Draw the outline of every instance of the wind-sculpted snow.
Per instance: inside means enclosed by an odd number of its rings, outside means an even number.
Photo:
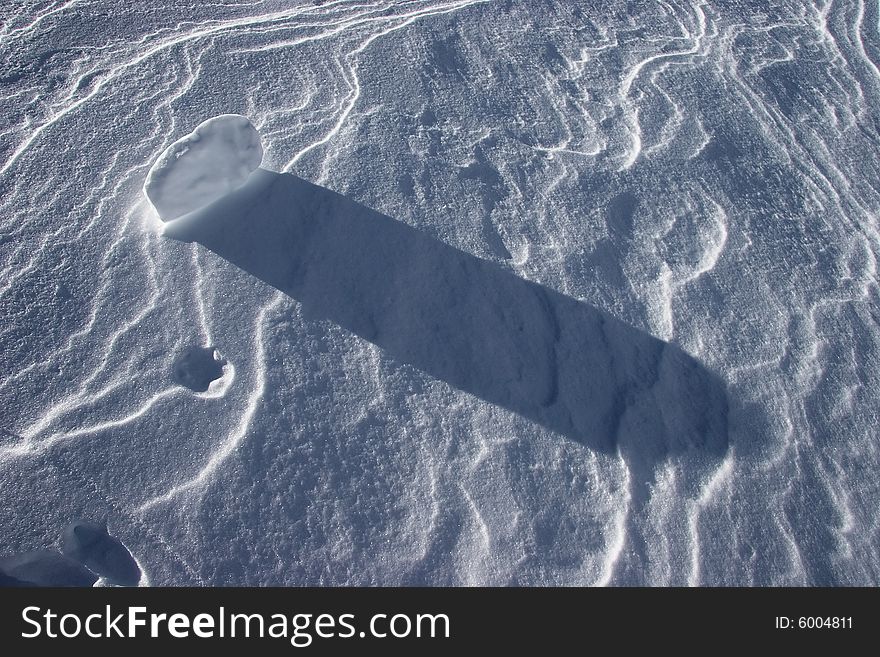
[[[649,480],[655,463],[670,454],[691,449],[720,458],[727,449],[727,400],[723,384],[680,349],[619,322],[605,312],[518,277],[491,262],[474,257],[340,195],[293,176],[261,170],[245,186],[201,210],[167,225],[163,232],[167,237],[199,244],[298,301],[307,320],[327,319],[378,346],[394,361],[413,365],[432,377],[521,415],[596,451],[633,453],[642,466],[640,476]]]
[[[136,562],[125,546],[117,539],[109,535],[106,526],[86,521],[74,521],[64,530],[62,550],[65,555],[83,564],[91,571],[103,577],[106,582],[112,585],[129,586],[137,585],[141,577],[141,572]]]
[[[0,559],[0,581],[5,586],[44,586],[67,587],[91,587],[98,581],[98,577],[77,561],[50,550],[39,550]]]
[[[878,584],[878,416],[877,219],[880,208],[878,17],[876,3],[846,2],[392,2],[81,3],[13,2],[0,25],[0,474],[2,548],[9,584],[44,575],[88,584],[58,550],[59,529],[82,517],[106,519],[148,583],[172,584]],[[249,118],[263,143],[262,167],[229,197],[255,161],[216,177],[201,166],[181,169],[216,187],[202,197],[160,193],[178,219],[163,224],[142,192],[152,165],[208,118],[229,113]],[[223,148],[206,159],[213,168],[236,163]],[[245,210],[233,202],[252,192],[257,200]]]
[[[122,542],[108,533],[106,524],[100,524],[82,520],[76,520],[64,529],[61,538],[61,551],[50,549],[34,550],[18,554],[0,554],[0,586],[33,587],[72,587],[149,585],[149,581],[143,578],[139,565]]]
[[[222,115],[204,121],[191,133],[183,137],[167,148],[153,165],[147,175],[144,192],[163,221],[169,221],[205,206],[241,186],[262,161],[263,151],[258,133],[247,118],[239,115]]]

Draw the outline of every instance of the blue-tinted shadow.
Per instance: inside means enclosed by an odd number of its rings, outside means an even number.
[[[649,467],[673,454],[696,450],[717,458],[727,451],[727,394],[722,380],[678,347],[620,322],[604,311],[524,279],[495,264],[469,254],[339,194],[289,174],[280,174],[260,169],[244,187],[209,206],[166,225],[166,237],[197,243],[301,303],[305,318],[328,320],[375,344],[397,362],[407,363],[454,387],[513,412],[599,452],[622,452],[632,464]]]

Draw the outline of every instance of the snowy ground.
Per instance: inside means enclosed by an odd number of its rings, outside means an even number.
[[[0,46],[0,553],[56,548],[71,520],[106,521],[151,584],[880,584],[878,365],[880,334],[876,261],[880,204],[878,6],[858,0],[812,2],[397,2],[43,2],[5,2]],[[210,116],[245,114],[260,131],[266,166],[278,190],[184,238],[170,239],[141,191],[149,168],[164,150]],[[297,238],[310,216],[319,217],[308,249]]]

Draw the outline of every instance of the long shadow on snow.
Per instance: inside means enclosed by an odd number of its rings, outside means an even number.
[[[459,389],[514,412],[594,450],[608,453],[620,450],[631,464],[648,468],[672,454],[694,449],[717,458],[727,451],[727,400],[724,382],[679,348],[620,322],[606,312],[519,277],[494,264],[461,251],[411,227],[334,192],[293,176],[259,169],[242,188],[207,207],[166,225],[165,234],[177,240],[197,243],[300,302],[307,319],[327,319],[382,348],[393,359],[411,365]]]

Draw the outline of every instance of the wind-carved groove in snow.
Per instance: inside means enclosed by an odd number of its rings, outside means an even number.
[[[35,369],[44,366],[65,356],[73,350],[75,343],[91,334],[97,323],[100,312],[105,302],[110,303],[112,287],[112,273],[108,265],[109,260],[112,256],[116,248],[122,241],[133,216],[139,212],[140,205],[134,205],[124,216],[117,233],[117,237],[103,257],[101,267],[101,284],[94,296],[95,301],[92,305],[88,319],[82,327],[69,335],[64,346],[40,361],[36,361],[0,382],[0,390],[21,378]]]
[[[426,561],[430,557],[435,534],[438,530],[440,522],[442,502],[439,494],[438,475],[438,466],[436,462],[427,464],[428,474],[428,490],[431,503],[431,512],[422,539],[421,552],[416,559],[416,563],[420,564]]]
[[[727,454],[722,462],[704,486],[698,499],[690,503],[688,513],[688,522],[691,550],[691,571],[688,577],[688,585],[693,587],[701,585],[700,546],[699,524],[702,512],[715,502],[723,487],[729,483],[734,469],[735,455],[732,451]]]
[[[0,290],[0,297],[43,258],[47,245],[53,246],[78,244],[88,232],[98,226],[104,212],[105,203],[117,198],[120,191],[126,187],[134,175],[146,167],[153,158],[137,164],[115,177],[117,182],[108,194],[100,194],[111,179],[111,175],[122,151],[117,151],[110,157],[110,162],[99,175],[99,182],[91,188],[85,198],[75,203],[70,214],[74,218],[88,207],[97,196],[98,202],[88,221],[79,228],[73,236],[60,240],[61,235],[71,227],[67,222],[59,222],[59,227],[45,235],[26,266],[8,275],[5,270],[2,277],[9,282]],[[101,284],[95,295],[87,321],[81,328],[68,336],[65,345],[44,358],[35,361],[4,379],[0,384],[0,390],[24,377],[36,369],[58,361],[71,352],[77,342],[91,334],[96,325],[105,300],[112,298],[112,272],[107,265],[109,259],[123,239],[132,235],[130,229],[132,214],[141,214],[145,202],[139,199],[113,228],[117,237],[103,257],[101,269]],[[161,98],[160,102],[152,111],[154,118],[188,90],[198,75],[198,69],[193,70],[192,61],[187,57],[187,78],[171,93],[164,85],[157,88],[145,98],[144,103],[156,98]],[[160,121],[156,120],[150,132],[145,137],[140,137],[131,150],[138,151],[164,133]]]
[[[145,399],[133,410],[123,410],[119,417],[79,427],[70,431],[56,432],[39,441],[34,439],[58,420],[86,406],[95,404],[129,382],[128,376],[116,376],[106,385],[97,391],[87,392],[90,385],[105,369],[118,340],[148,317],[157,307],[165,288],[158,286],[159,276],[150,251],[150,239],[141,243],[151,295],[149,300],[132,319],[113,331],[106,345],[103,359],[79,384],[78,390],[53,404],[38,421],[23,431],[27,439],[10,449],[0,450],[0,455],[17,456],[43,451],[64,440],[97,434],[103,431],[125,425],[143,416],[163,400],[175,393],[175,389],[162,389]],[[100,269],[100,285],[93,297],[93,303],[86,323],[78,330],[70,334],[62,347],[5,378],[0,384],[0,390],[41,368],[55,362],[63,362],[79,343],[83,349],[83,339],[91,335],[98,325],[101,314],[115,294],[113,270],[107,265],[120,245],[138,235],[133,229],[133,218],[142,216],[145,203],[140,200],[131,206],[113,229],[116,236],[105,252]],[[135,164],[116,178],[116,183],[107,195],[100,193],[111,179],[110,173],[115,167],[121,150],[111,156],[110,163],[100,175],[100,181],[76,207],[86,208],[95,197],[99,197],[98,203],[89,220],[78,229],[75,235],[58,243],[57,237],[69,226],[63,222],[43,240],[42,244],[77,244],[95,227],[99,225],[107,207],[128,184],[134,175],[149,164],[149,160]],[[192,60],[187,56],[187,77],[178,81],[172,94],[164,87],[157,87],[146,99],[162,98],[152,112],[154,117],[187,91],[198,75],[198,63],[194,69]],[[200,396],[205,398],[223,396],[234,378],[234,367],[230,363],[222,381]],[[148,134],[140,138],[131,148],[135,151],[140,150],[164,132],[158,119]],[[31,262],[42,256],[42,245]]]
[[[71,0],[61,1],[55,0],[49,4],[46,8],[37,13],[34,19],[29,23],[23,26],[15,28],[10,28],[9,25],[14,22],[18,16],[13,16],[8,18],[4,17],[4,21],[2,27],[0,27],[0,45],[2,45],[7,41],[14,41],[34,31],[43,21],[51,16],[62,12],[76,5],[80,0]]]
[[[211,329],[208,321],[204,295],[204,277],[202,267],[200,263],[198,248],[193,244],[190,249],[192,260],[195,280],[194,285],[194,295],[198,311],[200,331],[204,345],[210,345],[213,341]]]
[[[638,115],[639,111],[637,106],[632,102],[631,93],[633,87],[644,70],[652,63],[665,60],[664,68],[674,63],[678,63],[676,59],[683,58],[683,63],[690,63],[694,57],[702,55],[703,41],[707,34],[707,18],[704,10],[705,4],[701,2],[693,8],[697,23],[693,33],[689,32],[686,37],[692,42],[691,48],[667,53],[659,53],[650,55],[631,67],[623,77],[618,92],[619,103],[623,109],[631,141],[631,146],[620,167],[621,171],[629,169],[636,163],[642,153],[643,148],[642,139],[642,130]],[[652,83],[656,84],[656,80],[652,76]]]
[[[284,295],[275,292],[270,302],[261,308],[255,321],[254,352],[255,385],[250,394],[247,403],[236,427],[227,435],[202,468],[195,476],[187,481],[174,486],[164,494],[150,499],[137,508],[137,512],[143,513],[160,504],[172,501],[180,495],[204,490],[204,486],[211,481],[214,474],[235,451],[241,442],[246,436],[264,393],[266,385],[266,371],[268,359],[265,349],[265,329],[268,315],[282,302]]]
[[[194,277],[193,294],[198,313],[200,333],[203,345],[207,348],[212,346],[214,342],[210,323],[208,317],[208,311],[206,307],[204,286],[205,278],[199,255],[199,250],[193,245],[190,249],[192,260]],[[236,369],[233,362],[225,361],[222,367],[222,376],[210,382],[207,390],[195,393],[195,396],[204,399],[215,399],[225,397],[236,378]]]
[[[486,523],[475,502],[467,489],[464,485],[459,484],[460,489],[471,510],[481,538],[483,548],[486,553],[489,553],[492,544],[490,531]]]
[[[602,567],[602,573],[593,586],[608,586],[612,581],[621,558],[627,541],[627,534],[626,530],[633,500],[632,485],[632,474],[624,459],[620,457],[619,461],[625,477],[621,487],[626,493],[626,497],[617,512],[614,524],[614,535],[608,541]]]
[[[880,85],[877,66],[876,8],[863,2],[824,1],[790,6],[786,11],[768,6],[767,14],[746,17],[700,3],[706,17],[705,36],[695,45],[700,18],[689,2],[658,2],[640,23],[616,18],[585,19],[583,29],[568,32],[563,20],[545,35],[562,57],[553,65],[567,68],[556,80],[545,70],[526,81],[522,97],[535,106],[538,120],[523,112],[526,158],[533,156],[543,172],[530,180],[517,169],[519,151],[510,151],[501,127],[490,116],[486,131],[500,137],[493,155],[505,184],[520,192],[516,208],[530,214],[533,231],[511,263],[545,276],[548,285],[585,301],[584,280],[577,280],[577,246],[586,232],[569,216],[579,201],[569,193],[583,183],[589,192],[630,185],[647,208],[654,201],[645,188],[681,153],[690,158],[669,177],[683,179],[709,171],[693,210],[698,214],[699,249],[687,250],[687,261],[649,253],[651,238],[664,239],[646,220],[638,225],[643,242],[631,263],[648,254],[652,271],[623,271],[622,286],[635,281],[637,303],[655,303],[650,319],[655,335],[689,334],[689,302],[706,303],[708,312],[716,299],[706,299],[710,281],[701,277],[712,272],[721,292],[749,284],[737,282],[731,269],[745,273],[772,305],[785,298],[803,319],[802,335],[779,333],[782,342],[801,341],[781,356],[770,350],[727,364],[719,357],[726,380],[738,380],[745,387],[785,368],[756,398],[778,416],[759,459],[729,452],[722,464],[700,480],[700,488],[686,499],[667,500],[675,487],[653,489],[656,505],[641,505],[632,501],[630,478],[643,474],[622,461],[624,472],[620,477],[616,468],[594,477],[627,481],[596,516],[610,529],[595,546],[581,546],[588,573],[601,584],[621,579],[621,572],[694,585],[715,584],[720,560],[748,547],[749,532],[756,528],[743,508],[743,490],[762,479],[781,482],[768,494],[768,514],[774,517],[763,526],[782,572],[768,574],[778,582],[805,582],[812,562],[822,558],[804,544],[804,522],[824,530],[838,551],[830,556],[841,582],[853,576],[868,582],[877,573],[871,560],[876,528],[865,528],[862,509],[868,496],[845,479],[855,456],[823,453],[821,462],[814,462],[824,428],[812,427],[804,397],[828,392],[840,363],[829,331],[838,329],[847,338],[848,314],[863,313],[870,322],[877,293],[877,167],[869,152],[879,144],[872,117]],[[102,151],[98,140],[82,145],[99,156],[89,163],[89,175],[47,175],[45,179],[5,185],[1,202],[3,263],[0,263],[0,294],[4,303],[47,270],[65,244],[63,259],[81,248],[99,248],[89,265],[96,269],[81,315],[60,327],[65,331],[50,347],[34,349],[3,375],[0,388],[8,397],[19,394],[42,376],[55,376],[48,365],[86,362],[63,393],[42,396],[39,403],[48,406],[68,398],[70,405],[53,418],[40,415],[27,418],[40,430],[29,439],[5,440],[0,453],[5,468],[20,464],[7,459],[26,445],[35,453],[66,440],[129,424],[147,427],[151,418],[193,397],[161,382],[136,393],[128,408],[105,409],[130,374],[128,362],[116,370],[128,341],[113,333],[142,307],[127,310],[124,317],[112,317],[113,300],[127,293],[102,250],[115,243],[120,230],[147,241],[155,262],[137,261],[134,266],[147,282],[151,272],[164,282],[173,258],[163,259],[164,245],[142,237],[152,231],[142,224],[150,219],[136,203],[135,216],[124,215],[130,183],[143,173],[142,163],[187,124],[201,99],[187,92],[199,77],[202,53],[255,53],[266,43],[289,50],[278,61],[299,56],[326,58],[316,75],[286,80],[292,91],[247,90],[239,99],[262,128],[279,163],[295,161],[312,179],[338,182],[348,173],[333,169],[349,147],[356,115],[367,94],[379,119],[370,119],[370,129],[386,127],[383,89],[360,89],[369,58],[360,56],[371,40],[407,24],[407,15],[432,9],[428,4],[369,2],[352,6],[342,2],[304,6],[263,16],[173,24],[124,44],[121,40],[87,48],[72,61],[62,62],[62,79],[54,90],[38,89],[31,80],[1,90],[6,104],[30,106],[32,111],[15,113],[0,132],[6,179],[21,172],[35,170],[74,122],[88,131],[88,114],[106,99],[144,106],[142,114],[124,109],[117,116],[120,125],[141,124],[126,143],[135,153]],[[507,530],[493,517],[479,515],[494,507],[484,502],[481,487],[455,490],[456,469],[422,463],[423,524],[434,510],[427,536],[459,559],[462,548],[480,544],[478,517],[498,533],[489,536],[494,554],[485,578],[524,564],[507,561]],[[179,316],[205,345],[224,333],[219,298],[210,259],[182,247],[173,263],[183,289],[160,288],[158,305],[176,312],[187,306]],[[743,172],[789,171],[806,214],[788,213],[784,203],[761,225],[722,187],[752,180]],[[176,484],[176,502],[215,481],[234,447],[241,407],[274,391],[241,389],[221,411],[220,447],[192,469],[203,480],[191,484],[185,479],[168,481],[154,493]],[[5,18],[0,26],[0,46],[25,49],[41,44],[45,32],[63,23],[78,7],[78,1],[39,3],[39,14]],[[830,75],[806,100],[794,97],[796,116],[781,108],[767,80]],[[512,56],[505,60],[485,57],[487,97],[500,91],[495,65],[509,63],[517,70],[517,42],[489,26],[478,35]],[[829,290],[768,281],[763,269],[778,247],[772,239],[790,247],[777,266],[796,280],[803,273],[808,284],[827,274],[842,284]],[[369,344],[354,360],[363,357],[366,374],[376,380],[376,394],[381,403],[394,380],[388,376],[387,359]],[[826,520],[794,516],[802,508],[807,474],[814,476],[816,493],[829,498],[836,513]],[[865,405],[865,381],[842,379],[833,411],[856,414]],[[812,276],[796,258],[815,247],[801,240],[815,224],[824,224],[822,257],[817,246]],[[631,556],[626,532],[641,523],[657,532],[657,543]],[[745,327],[776,339],[776,327],[749,307],[740,319]],[[481,119],[461,110],[461,116],[444,117],[444,147],[458,148],[461,136],[445,129],[456,121],[467,131],[466,121]],[[474,532],[467,541],[444,543],[450,516],[460,520]],[[756,570],[754,563],[733,564],[721,577],[735,577],[740,582],[769,575]],[[474,53],[471,25],[450,25],[460,39],[465,59]],[[420,582],[444,567],[436,552],[424,561]],[[152,70],[172,59],[173,72],[157,76],[153,88],[144,83]],[[706,338],[707,348],[721,347],[738,339],[721,333]],[[240,364],[237,385],[257,383],[249,364]],[[477,464],[500,442],[474,443]],[[733,547],[717,544],[727,522],[733,523]],[[239,445],[260,417],[260,401],[242,430]],[[851,368],[869,372],[872,360],[863,350]],[[73,201],[67,222],[53,223],[44,219],[58,208],[63,215]],[[626,311],[626,306],[606,284],[603,299]],[[277,540],[258,545],[264,553],[285,554]],[[720,153],[734,130],[740,153]],[[249,301],[241,309],[251,316],[266,302]],[[160,517],[133,515],[147,529]],[[610,169],[628,162],[632,170],[615,177]],[[511,488],[508,503],[516,506],[524,494]],[[693,541],[691,552],[674,553],[683,540]],[[80,399],[65,394],[87,381]],[[488,430],[494,439],[509,429],[503,425]],[[724,98],[701,97],[701,85]],[[406,559],[418,558],[420,535]],[[548,132],[540,123],[542,112],[554,126]],[[208,573],[214,552],[197,569]],[[187,340],[175,334],[171,341],[176,349]],[[171,558],[160,550],[148,563]],[[156,354],[170,347],[158,336]],[[583,166],[607,177],[588,177]],[[148,315],[135,326],[148,326],[154,316]],[[202,581],[194,568],[185,566],[194,580]],[[94,493],[112,500],[112,490]],[[263,352],[272,353],[269,334]],[[625,98],[616,93],[627,83]],[[448,221],[441,208],[438,222]]]
[[[725,77],[732,81],[734,89],[749,108],[765,136],[779,154],[794,165],[802,181],[807,184],[819,199],[825,199],[823,206],[831,203],[843,219],[855,226],[857,230],[870,238],[876,236],[876,227],[861,219],[870,213],[855,193],[850,193],[849,177],[840,170],[826,143],[817,133],[803,134],[779,108],[767,99],[755,82],[756,73],[768,65],[765,61],[758,70],[741,70],[736,53],[731,50],[739,35],[746,32],[746,25],[728,28],[724,41],[726,49],[723,60],[726,64]],[[828,25],[831,8],[841,12],[840,3],[828,3],[813,22],[813,27],[821,31],[824,45],[831,51],[831,56],[846,62],[848,60]],[[858,96],[857,107],[861,109],[867,103],[861,86],[844,67],[843,76],[854,88]],[[801,24],[791,20],[784,26],[796,29]],[[771,25],[761,30],[753,28],[753,32],[767,31],[780,25]],[[789,52],[787,58],[794,59],[794,54]]]
[[[336,59],[349,93],[343,101],[336,122],[324,136],[302,148],[282,167],[282,171],[289,171],[306,155],[313,150],[330,142],[340,131],[358,100],[361,90],[357,70],[357,57],[375,40],[407,26],[420,19],[436,15],[450,13],[466,7],[487,2],[489,0],[469,0],[462,2],[453,2],[389,17],[369,18],[343,25],[326,36],[331,36],[347,28],[364,23],[383,22],[392,24],[369,36],[355,49]],[[329,172],[326,167],[328,161],[326,157],[323,162],[324,166],[318,180],[319,184],[324,181]],[[290,45],[299,45],[319,37],[306,37],[301,40],[290,42]],[[324,38],[323,33],[319,38]],[[345,61],[344,66],[341,60]]]
[[[682,268],[671,268],[665,261],[662,265],[658,283],[660,290],[659,294],[662,307],[660,318],[659,337],[669,340],[673,338],[675,331],[673,309],[677,292],[712,270],[716,265],[724,250],[728,236],[727,228],[728,222],[727,214],[721,205],[705,194],[702,198],[712,204],[712,211],[707,213],[712,222],[711,227],[702,231],[700,243],[703,248],[698,261],[690,271]],[[705,208],[698,207],[691,210],[696,213]]]
[[[565,135],[553,145],[536,144],[533,149],[537,151],[546,153],[548,159],[553,160],[557,154],[567,154],[586,157],[594,157],[600,154],[606,147],[605,141],[599,137],[597,127],[587,111],[581,104],[574,100],[568,99],[581,111],[580,121],[583,125],[582,129],[591,142],[588,148],[570,146],[576,138],[563,107],[557,98],[563,96],[564,92],[561,88],[559,82],[548,75],[544,75],[544,87],[547,92],[546,97],[552,108],[556,119],[564,129]],[[562,177],[553,181],[544,193],[549,194],[558,184]],[[576,78],[570,76],[565,80],[572,80]]]
[[[78,437],[98,434],[109,429],[127,425],[147,414],[155,405],[164,399],[178,392],[176,389],[165,389],[155,394],[148,399],[138,408],[121,417],[101,422],[63,433],[55,433],[39,441],[35,441],[25,435],[24,440],[10,446],[0,447],[0,462],[13,458],[32,455],[45,452],[57,444]]]
[[[195,29],[163,39],[143,50],[136,50],[124,61],[114,64],[107,63],[110,69],[105,75],[98,75],[95,82],[88,93],[77,99],[59,106],[18,145],[0,169],[0,175],[6,173],[35,142],[44,132],[60,122],[68,115],[96,97],[109,85],[129,71],[155,55],[182,44],[236,30],[258,25],[276,23],[297,17],[310,9],[306,6],[260,15],[222,21],[207,21]],[[142,38],[143,44],[150,36]]]
[[[73,244],[80,240],[87,231],[96,221],[92,218],[71,237],[62,240],[61,236],[71,228],[71,224],[63,221],[59,223],[58,227],[45,233],[36,246],[31,240],[21,240],[20,251],[31,251],[32,255],[24,266],[16,262],[16,254],[8,259],[8,266],[0,272],[0,276],[6,282],[0,289],[0,298],[15,286],[16,282],[32,271],[44,256],[48,247]],[[87,195],[72,207],[70,215],[76,216],[83,212],[97,199],[95,213],[100,215],[106,201],[112,199],[128,182],[132,170],[110,177],[122,152],[112,154],[109,164],[98,174],[98,181],[89,191]],[[22,235],[29,222],[20,222],[13,228],[16,217],[14,213],[10,212],[11,217],[3,229],[9,229],[9,235]],[[112,178],[117,182],[107,194],[101,194]],[[55,204],[53,198],[46,206],[51,207]],[[115,231],[120,232],[122,227],[118,224]],[[10,197],[14,196],[18,189],[14,189]]]
[[[203,586],[207,584],[194,567],[185,559],[181,555],[179,551],[167,541],[155,527],[145,521],[139,516],[134,514],[130,508],[113,493],[98,483],[94,478],[86,476],[76,468],[66,468],[63,472],[63,476],[76,479],[83,490],[90,490],[99,499],[106,502],[112,509],[115,514],[138,529],[163,550],[173,560],[180,564],[187,573],[194,581]],[[137,556],[132,554],[142,574],[141,580],[136,586],[143,587],[151,586],[149,573]],[[50,462],[50,468],[58,471],[58,466]]]
[[[394,17],[391,25],[368,37],[356,48],[344,56],[346,66],[340,65],[344,80],[349,88],[349,94],[342,104],[342,108],[334,125],[324,136],[300,149],[284,168],[288,169],[310,151],[328,143],[338,134],[355,105],[360,94],[356,57],[377,39],[406,26],[423,17],[452,12],[461,8],[487,1],[478,0],[466,2],[454,2],[411,12]],[[191,480],[175,486],[166,493],[144,502],[137,511],[144,512],[161,503],[171,501],[179,495],[194,490],[200,490],[211,478],[213,474],[243,440],[265,390],[265,360],[257,366],[257,384],[251,394],[238,426],[223,442],[200,472]],[[266,314],[280,302],[284,295],[276,295],[271,302],[260,310],[257,322],[257,331],[255,339],[258,359],[263,358],[263,333]],[[204,315],[201,293],[201,276],[197,274],[196,293],[199,303],[203,329],[206,335],[210,335]],[[324,176],[328,173],[326,156],[323,168]],[[372,22],[378,20],[389,21],[389,19],[367,19],[362,22]],[[339,31],[350,26],[344,25]]]
[[[37,268],[37,264],[44,258],[49,247],[57,247],[79,243],[88,232],[92,231],[103,217],[105,207],[111,200],[115,200],[122,189],[129,186],[136,172],[144,167],[137,165],[117,175],[117,181],[109,193],[101,196],[98,201],[94,211],[90,217],[72,237],[64,239],[58,239],[61,234],[70,227],[64,222],[60,222],[59,228],[44,234],[26,265],[13,271],[3,271],[3,277],[7,279],[7,284],[0,288],[0,298],[13,288],[18,281]],[[109,180],[109,173],[115,166],[115,155],[110,166],[101,181],[86,203],[91,199],[96,192],[100,191]],[[126,228],[130,222],[131,214],[131,208],[124,220],[117,225],[115,229],[120,236],[124,236]],[[80,207],[86,207],[84,202]]]
[[[864,0],[857,0],[858,4],[858,8],[854,26],[854,41],[861,56],[873,73],[873,78],[876,86],[880,84],[880,68],[867,52],[862,35],[869,28],[865,28],[864,24],[866,11],[866,4]],[[874,29],[875,36],[880,26],[875,24]]]
[[[99,365],[86,377],[80,383],[77,391],[60,400],[43,413],[42,417],[21,432],[25,441],[10,448],[0,448],[0,456],[18,456],[35,452],[45,451],[58,442],[80,436],[94,434],[112,427],[122,426],[143,415],[162,399],[174,393],[175,389],[166,389],[156,393],[135,411],[123,414],[121,418],[116,418],[70,431],[53,434],[46,438],[38,441],[34,439],[46,431],[60,418],[82,407],[100,400],[114,391],[122,381],[118,378],[98,391],[88,392],[89,386],[105,369],[119,339],[143,321],[155,310],[163,288],[159,286],[155,268],[151,261],[149,251],[145,247],[151,293],[149,301],[131,318],[122,324],[110,337],[104,349],[104,355]],[[108,257],[112,254],[118,244],[124,239],[125,233],[123,231],[108,251]],[[109,277],[105,282],[105,286],[110,285]]]

